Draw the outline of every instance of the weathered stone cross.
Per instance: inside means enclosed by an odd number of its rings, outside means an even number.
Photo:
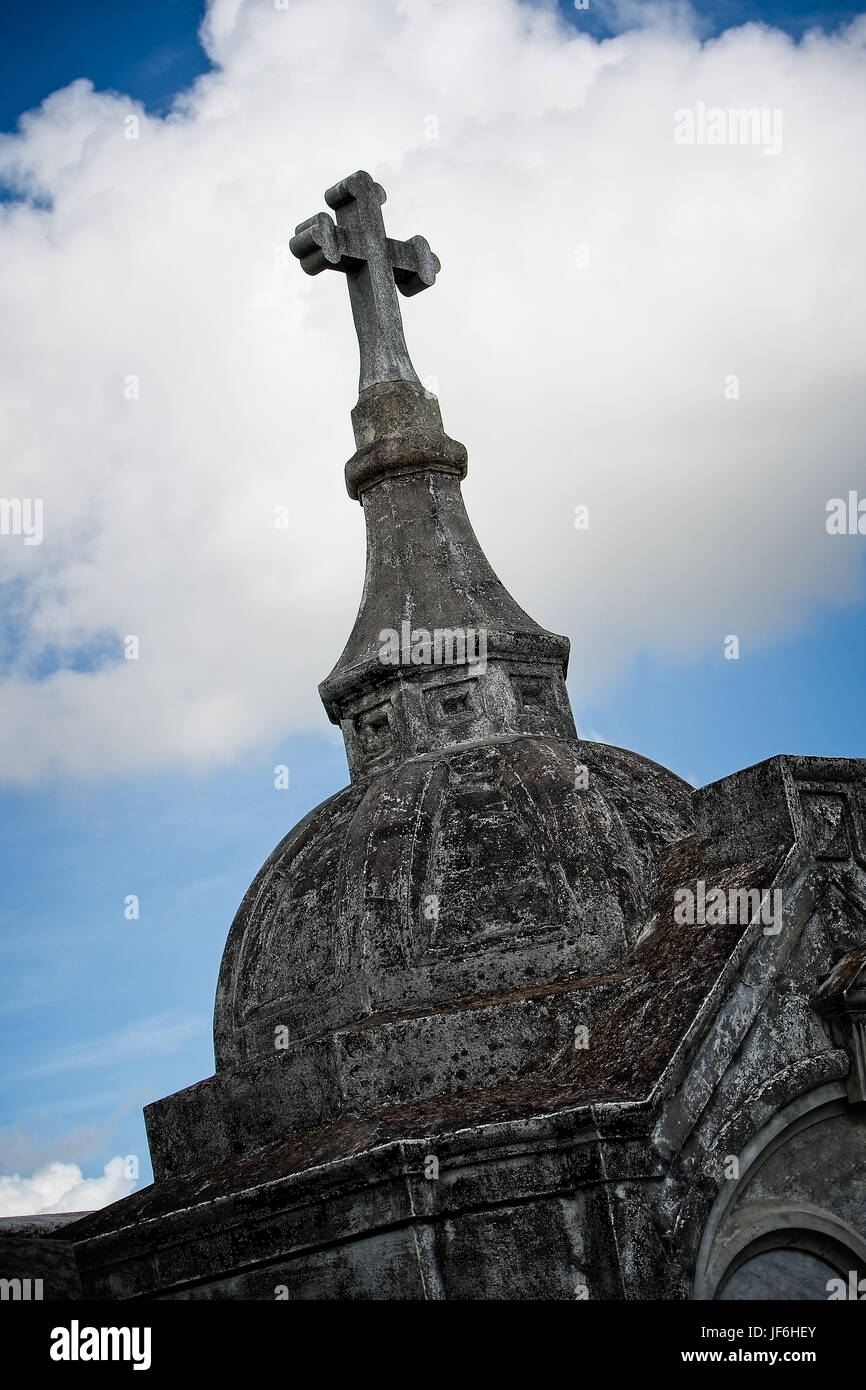
[[[325,191],[325,202],[336,212],[336,222],[323,211],[298,225],[289,247],[307,273],[314,276],[326,268],[345,272],[360,351],[360,392],[377,383],[401,380],[419,383],[407,350],[395,285],[404,295],[411,296],[433,285],[441,264],[422,235],[403,242],[386,236],[381,209],[387,194],[366,171],[359,171]]]

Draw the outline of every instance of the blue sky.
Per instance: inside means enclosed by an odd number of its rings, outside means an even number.
[[[43,98],[81,75],[90,78],[97,88],[124,91],[140,99],[148,108],[161,113],[169,108],[174,95],[210,66],[196,36],[205,5],[196,0],[149,0],[145,3],[117,5],[110,0],[88,0],[77,6],[58,0],[49,0],[37,6],[17,5],[4,6],[0,15],[0,50],[5,56],[0,104],[0,129],[13,130],[21,113],[40,103]]]
[[[161,114],[170,108],[173,97],[210,66],[196,35],[205,5],[198,0],[148,0],[144,3],[118,5],[112,0],[86,0],[74,6],[63,0],[46,0],[38,6],[6,5],[0,13],[0,50],[5,56],[0,104],[0,130],[13,130],[21,113],[38,104],[45,96],[80,76],[89,77],[97,88],[119,90],[139,99],[148,109]],[[718,0],[717,4],[698,0],[694,7],[704,23],[706,37],[756,19],[778,27],[798,38],[812,25],[831,29],[861,13],[861,5],[817,5],[808,0]],[[608,36],[618,29],[611,15],[593,2],[585,12],[562,0],[560,8],[564,16],[595,36]]]
[[[114,777],[43,773],[35,784],[0,790],[0,869],[2,873],[0,1047],[4,1061],[0,1115],[0,1173],[29,1172],[41,1162],[62,1157],[96,1176],[112,1154],[139,1156],[143,1181],[149,1177],[141,1105],[202,1078],[213,1069],[210,1026],[217,969],[230,920],[247,886],[272,847],[308,809],[344,785],[347,777],[342,745],[323,713],[304,733],[288,722],[283,733],[254,740],[243,756],[212,761],[193,771],[179,759],[152,772],[145,766]],[[587,697],[581,687],[581,632],[574,626],[570,685],[580,731],[635,749],[701,784],[779,752],[866,756],[866,663],[863,536],[827,538],[828,555],[847,545],[861,576],[840,602],[824,594],[804,603],[800,617],[773,637],[738,599],[713,649],[675,659],[646,645]],[[184,0],[118,5],[115,0],[85,0],[79,5],[4,6],[0,15],[0,129],[13,131],[20,114],[77,78],[126,94],[160,117],[209,63],[195,36],[204,6]],[[830,29],[859,13],[857,6],[731,2],[697,5],[705,38],[748,20],[763,20],[798,38],[811,24]],[[613,12],[562,6],[564,16],[596,37],[614,32]],[[727,631],[740,634],[740,660],[724,660],[721,640]],[[291,768],[290,790],[274,789],[273,768],[283,762]],[[141,900],[138,921],[124,918],[124,900],[133,893]],[[344,392],[329,393],[335,417],[348,410]],[[348,632],[347,626],[329,638],[335,659]],[[515,595],[542,621],[550,621],[518,589]],[[683,566],[682,586],[692,584],[695,571]]]

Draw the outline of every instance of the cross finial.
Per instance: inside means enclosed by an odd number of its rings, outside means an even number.
[[[298,225],[289,247],[307,273],[314,275],[328,268],[346,273],[352,311],[360,348],[360,392],[377,383],[397,381],[418,382],[405,342],[396,288],[409,297],[432,285],[441,266],[425,238],[417,235],[404,242],[387,237],[380,206],[386,201],[385,190],[362,169],[325,191],[325,202],[336,212],[336,222],[324,211]]]

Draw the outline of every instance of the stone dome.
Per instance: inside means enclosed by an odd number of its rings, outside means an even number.
[[[675,775],[633,754],[578,739],[566,686],[570,642],[538,624],[513,598],[487,559],[465,511],[460,484],[468,468],[465,448],[445,434],[438,402],[420,383],[405,350],[393,282],[410,294],[432,281],[415,273],[419,242],[406,243],[399,269],[359,270],[364,258],[343,255],[361,224],[380,229],[383,192],[363,170],[325,195],[339,217],[335,228],[323,214],[301,225],[291,247],[311,275],[329,267],[346,271],[361,350],[360,396],[352,414],[356,452],[346,466],[347,490],[364,510],[368,561],[359,610],[343,652],[319,689],[326,711],[344,735],[351,785],[311,811],[272,853],[245,896],[229,933],[218,983],[214,1024],[217,1076],[200,1102],[200,1116],[222,1114],[228,1144],[260,1142],[279,1128],[322,1124],[340,1115],[496,1083],[546,1065],[605,996],[605,978],[623,964],[651,915],[650,890],[660,854],[691,829],[691,789]]]
[[[275,1028],[285,1027],[289,1051],[339,1030],[369,1029],[402,1018],[432,1015],[616,969],[628,954],[647,919],[649,884],[659,852],[690,830],[690,787],[671,772],[631,752],[578,740],[520,735],[440,749],[348,787],[310,812],[277,846],[250,887],[230,928],[214,1008],[217,1067],[234,1067],[273,1054]]]
[[[345,271],[361,348],[360,394],[352,415],[356,452],[346,466],[347,491],[363,508],[367,540],[366,570],[358,613],[342,653],[319,689],[327,715],[343,732],[351,784],[308,814],[275,849],[247,892],[230,929],[217,988],[214,1024],[216,1075],[162,1104],[156,1153],[161,1172],[177,1172],[210,1153],[238,1154],[284,1137],[407,1104],[433,1104],[554,1074],[610,1010],[617,977],[657,910],[657,872],[671,845],[693,833],[692,789],[674,774],[630,752],[579,740],[566,686],[570,641],[540,625],[518,604],[489,563],[466,513],[460,485],[468,467],[465,448],[445,433],[437,399],[419,381],[405,350],[394,284],[411,294],[431,280],[419,272],[419,241],[382,243],[381,188],[363,171],[330,190],[325,199],[339,214],[334,226],[323,213],[300,225],[291,247],[311,275],[327,268]],[[402,258],[396,268],[382,263],[382,247]],[[524,476],[531,487],[535,464],[528,460]]]

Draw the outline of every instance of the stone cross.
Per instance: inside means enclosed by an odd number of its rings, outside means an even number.
[[[424,237],[418,235],[404,242],[387,237],[380,206],[386,201],[385,191],[362,169],[325,191],[325,202],[336,212],[336,222],[324,211],[298,225],[289,245],[305,272],[314,276],[326,268],[346,273],[352,311],[360,348],[360,392],[376,383],[401,380],[418,384],[405,342],[396,288],[409,297],[433,285],[441,264]]]

